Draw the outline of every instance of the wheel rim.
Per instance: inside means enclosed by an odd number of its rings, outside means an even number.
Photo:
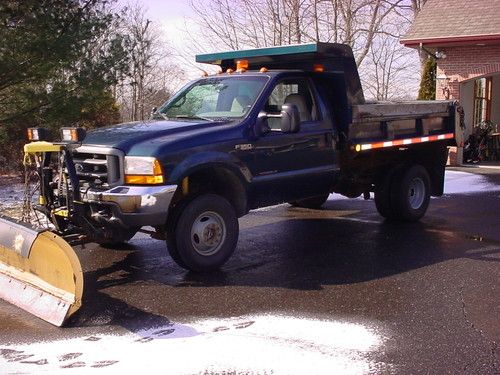
[[[420,178],[414,178],[410,183],[408,193],[408,201],[411,208],[416,210],[420,208],[424,202],[425,198],[425,186],[424,181]]]
[[[193,223],[191,231],[191,242],[196,252],[203,256],[209,256],[218,252],[225,240],[226,236],[226,226],[221,216],[215,212],[209,211],[210,212],[205,212],[198,216]]]

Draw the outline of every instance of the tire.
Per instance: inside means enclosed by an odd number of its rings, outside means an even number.
[[[410,168],[395,175],[392,181],[390,192],[391,200],[390,198],[392,214],[393,218],[398,220],[411,222],[416,221],[423,217],[428,207],[430,199],[430,178],[426,169],[420,165],[415,165]]]
[[[394,172],[389,172],[385,177],[380,184],[376,187],[374,197],[375,195],[375,205],[379,214],[385,218],[390,219],[394,218],[394,213],[392,208],[391,197],[391,188],[393,180]]]
[[[214,194],[205,194],[197,197],[187,203],[179,213],[173,229],[167,232],[167,247],[172,258],[180,267],[196,272],[207,272],[217,269],[225,263],[234,252],[238,240],[239,228],[237,216],[234,208],[225,198]]]
[[[327,193],[320,195],[295,201],[288,203],[295,207],[307,208],[312,209],[318,209],[327,201],[329,194],[330,193]]]

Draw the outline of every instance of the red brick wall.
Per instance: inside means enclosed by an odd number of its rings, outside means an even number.
[[[437,76],[446,75],[450,80],[448,81],[449,93],[449,99],[455,99],[459,100],[459,83],[465,80],[491,73],[500,72],[500,44],[496,45],[448,47],[438,48],[446,53],[446,59],[437,59]],[[442,89],[440,87],[440,82],[436,83],[436,99],[446,99]]]

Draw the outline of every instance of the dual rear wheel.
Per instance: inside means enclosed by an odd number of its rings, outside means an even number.
[[[430,178],[426,169],[420,165],[414,165],[408,169],[394,171],[388,174],[375,190],[375,202],[378,212],[384,217],[388,219],[404,221],[416,221],[423,217],[428,207],[430,199]]]

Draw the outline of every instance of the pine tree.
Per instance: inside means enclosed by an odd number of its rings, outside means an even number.
[[[25,138],[25,128],[32,126],[41,126],[53,129],[54,139],[58,138],[58,128],[63,126],[80,125],[92,127],[113,123],[119,121],[119,113],[110,90],[117,78],[116,67],[129,67],[122,61],[128,57],[123,47],[124,37],[110,31],[115,22],[119,22],[119,16],[111,11],[108,0],[0,0],[0,154],[15,162],[21,160],[20,151]]]
[[[420,84],[418,96],[418,100],[435,100],[436,90],[436,68],[437,64],[435,59],[431,57],[428,57],[425,63]]]

